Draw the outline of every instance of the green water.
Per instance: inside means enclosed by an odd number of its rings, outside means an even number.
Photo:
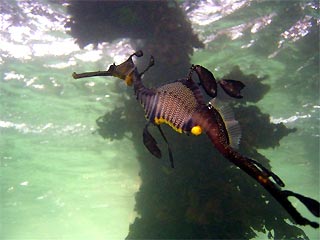
[[[134,209],[135,201],[134,196],[140,186],[139,167],[130,133],[121,141],[104,139],[95,132],[96,126],[95,121],[98,117],[122,104],[122,100],[132,95],[132,91],[113,79],[96,78],[94,82],[88,81],[75,81],[71,76],[73,71],[79,72],[105,68],[114,61],[120,62],[134,51],[126,39],[102,45],[97,51],[89,48],[81,50],[65,31],[60,17],[52,21],[41,19],[39,14],[29,15],[25,26],[34,30],[26,30],[22,21],[19,29],[10,28],[4,20],[1,27],[0,86],[1,176],[0,239],[124,239],[128,234],[129,226],[136,216]],[[257,103],[263,112],[270,114],[275,121],[285,121],[286,126],[299,129],[282,140],[280,146],[273,149],[261,149],[260,152],[270,159],[274,171],[284,179],[289,189],[319,200],[319,93],[318,42],[310,42],[311,46],[301,41],[288,41],[278,54],[272,55],[279,50],[275,47],[259,52],[255,47],[244,47],[251,39],[236,39],[232,41],[209,41],[205,49],[196,51],[192,57],[192,62],[203,65],[215,71],[215,75],[221,77],[237,64],[246,74],[253,73],[261,76],[270,75],[265,81],[272,88],[263,99]],[[235,20],[228,19],[203,27],[194,23],[194,27],[201,32],[203,38],[211,36],[210,28],[224,29],[237,24]],[[54,4],[44,4],[46,10],[52,9],[52,16],[66,16],[65,7]],[[311,239],[319,239],[319,231],[306,227],[302,227]],[[297,203],[299,209],[303,214],[316,221],[304,208]],[[11,3],[21,10],[23,1]],[[242,21],[248,22],[256,16],[252,15]],[[8,19],[2,8],[2,20]],[[259,44],[263,44],[263,36],[258,36]]]
[[[46,85],[43,89],[34,89],[15,79],[2,82],[1,90],[2,114],[3,128],[1,128],[1,233],[2,239],[89,239],[105,239],[106,235],[113,239],[123,239],[128,231],[128,223],[134,219],[134,194],[139,185],[138,168],[135,158],[135,152],[129,139],[121,141],[105,141],[97,134],[93,134],[96,127],[94,120],[109,107],[113,108],[112,102],[107,100],[98,103],[92,99],[95,94],[84,96],[84,89],[77,89],[72,80],[69,71],[61,72],[54,76],[63,86],[64,93],[55,91],[55,87]],[[34,65],[32,71],[20,66],[8,64],[5,71],[16,71],[28,78],[45,70]],[[40,60],[45,63],[53,57],[46,57]],[[46,76],[44,71],[42,79]]]
[[[31,32],[19,33],[20,28],[2,29],[2,41],[9,40],[1,49],[1,175],[1,222],[0,239],[107,239],[123,239],[128,233],[129,224],[134,218],[134,194],[139,188],[138,165],[135,159],[135,151],[129,136],[123,141],[109,141],[94,133],[96,128],[95,119],[117,106],[120,98],[114,88],[115,82],[96,81],[94,86],[72,80],[71,74],[77,68],[82,70],[100,68],[113,61],[110,57],[103,57],[100,63],[85,63],[75,58],[76,54],[82,54],[90,51],[80,50],[69,36],[61,28],[54,32],[47,28],[55,27],[44,19],[37,20],[36,15],[30,15],[29,21],[34,20],[34,24],[27,22],[26,27],[39,28]],[[57,68],[56,63],[66,63],[67,67]],[[6,31],[11,32],[12,39],[5,39]],[[75,62],[77,66],[68,65],[68,62]],[[58,13],[64,12],[61,7]],[[115,44],[109,48],[117,48]],[[70,44],[72,49],[68,51]]]

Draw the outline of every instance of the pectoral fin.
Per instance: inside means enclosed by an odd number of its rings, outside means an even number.
[[[161,155],[161,150],[158,148],[157,143],[157,142],[153,137],[148,130],[148,124],[147,124],[144,129],[143,132],[143,142],[145,146],[149,151],[151,154],[158,158],[161,158],[162,154]]]

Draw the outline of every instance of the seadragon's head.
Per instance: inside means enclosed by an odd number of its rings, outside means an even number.
[[[136,52],[129,56],[129,58],[124,62],[118,65],[114,64],[110,65],[108,70],[106,71],[87,72],[78,74],[74,72],[72,75],[74,79],[90,77],[99,76],[111,76],[116,77],[125,81],[128,86],[132,86],[132,79],[133,73],[136,67],[132,59],[133,56],[139,57],[143,56],[143,52],[141,50]]]

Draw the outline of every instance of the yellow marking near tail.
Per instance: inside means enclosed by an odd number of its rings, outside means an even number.
[[[268,181],[268,179],[262,176],[258,176],[258,181],[264,184],[266,184]]]

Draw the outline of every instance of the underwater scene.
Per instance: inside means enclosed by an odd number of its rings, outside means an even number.
[[[319,83],[319,32],[320,18],[318,1],[244,0],[129,1],[0,0],[0,178],[1,182],[0,215],[0,239],[16,240],[77,239],[319,239],[319,204],[320,196],[319,171],[320,120]],[[201,115],[193,121],[205,119],[207,125],[212,126],[217,122],[218,137],[232,146],[220,146],[212,136],[214,130],[199,128],[178,128],[173,121],[160,114],[160,118],[153,118],[147,107],[158,103],[150,94],[156,92],[165,95],[170,86],[177,86],[177,99],[185,101],[200,100],[210,104],[202,106],[204,110],[186,105]],[[97,71],[97,77],[82,78],[80,74]],[[234,131],[226,126],[228,121],[241,126]],[[185,80],[195,81],[187,89]],[[210,118],[210,113],[217,114],[216,118]]]

